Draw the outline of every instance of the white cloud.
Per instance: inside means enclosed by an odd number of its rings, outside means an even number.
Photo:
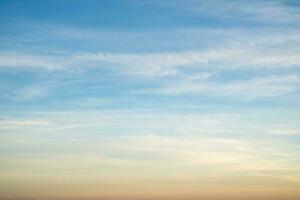
[[[23,87],[19,89],[14,90],[9,94],[6,95],[7,98],[16,101],[28,101],[39,98],[44,97],[49,95],[50,88],[50,84],[46,85],[47,84],[42,84],[40,85],[32,85]]]
[[[109,105],[113,103],[116,103],[116,100],[111,98],[112,99],[106,98],[100,98],[92,97],[88,97],[86,98],[82,98],[78,100],[75,100],[73,103],[77,105],[84,106],[105,106]]]
[[[136,134],[140,135],[144,134],[155,133],[163,134],[168,133],[194,135],[201,135],[222,133],[237,132],[237,127],[232,127],[231,125],[240,121],[240,116],[233,114],[220,113],[216,114],[202,114],[158,113],[151,113],[148,111],[132,111],[127,110],[111,111],[90,111],[82,110],[82,111],[51,113],[53,112],[38,114],[20,119],[9,119],[2,121],[0,121],[2,125],[0,128],[5,129],[5,128],[21,130],[22,129],[24,133],[39,133],[43,134],[48,133],[58,134],[71,133],[83,133],[85,132],[99,134],[100,136],[103,134],[112,133],[124,135],[129,134],[129,135]],[[36,121],[36,118],[50,123],[45,126],[26,126],[21,122],[26,121]],[[19,125],[11,124],[12,122],[19,123]]]
[[[8,120],[1,120],[0,123],[0,129],[21,129],[21,130],[25,128],[30,128],[28,129],[39,127],[46,127],[50,126],[51,123],[49,121],[45,120],[39,120],[35,119],[25,120],[27,119],[12,120],[6,119]]]
[[[1,158],[7,163],[11,163],[14,167],[9,171],[30,172],[37,167],[40,169],[41,165],[45,166],[41,172],[51,172],[54,166],[58,165],[60,170],[67,170],[71,168],[75,170],[91,170],[97,175],[101,175],[98,168],[109,167],[105,168],[111,177],[117,173],[107,169],[116,169],[120,167],[138,167],[139,169],[147,171],[154,168],[154,175],[158,175],[163,167],[162,175],[168,172],[163,170],[171,169],[184,170],[184,175],[193,175],[195,169],[201,169],[204,175],[207,171],[212,170],[216,173],[240,174],[241,173],[255,174],[261,172],[267,173],[276,170],[297,170],[297,166],[293,162],[297,154],[291,153],[291,150],[285,148],[271,146],[263,141],[251,141],[214,137],[195,138],[179,136],[145,135],[142,136],[131,136],[113,137],[98,139],[89,139],[54,141],[56,143],[50,143],[45,140],[41,140],[39,144],[46,144],[55,147],[66,147],[65,151],[60,154],[48,152],[51,156],[45,157],[19,157],[16,161],[15,157],[11,158]],[[21,169],[16,163],[24,162],[26,169],[23,164]],[[72,147],[72,151],[66,151],[68,148]],[[77,148],[75,153],[73,148]],[[129,173],[135,173],[130,170]],[[22,143],[17,144],[22,146]]]
[[[275,125],[267,127],[261,130],[266,134],[277,135],[287,136],[296,135],[300,135],[300,127],[298,127],[292,124],[287,124],[289,125]]]
[[[271,24],[286,23],[291,23],[296,22],[300,19],[299,10],[297,7],[292,6],[288,5],[288,2],[280,0],[278,1],[264,1],[254,0],[252,1],[234,0],[229,1],[225,0],[212,0],[208,1],[202,0],[188,0],[180,1],[176,0],[170,1],[159,1],[148,0],[140,3],[145,4],[149,3],[168,8],[174,8],[191,12],[195,14],[201,14],[207,16],[224,19],[231,20],[236,20],[251,21],[262,22]]]
[[[300,19],[300,16],[296,8],[286,5],[281,1],[253,1],[250,3],[247,1],[224,1],[220,4],[213,4],[218,7],[214,11],[211,6],[212,4],[205,4],[208,6],[203,9],[210,7],[209,11],[211,15],[215,16],[231,18],[239,18],[242,20],[251,20],[262,21],[268,23],[278,23],[295,22]],[[201,5],[195,9],[201,9]]]
[[[74,57],[79,60],[84,60],[88,62],[103,63],[116,67],[119,69],[129,73],[141,75],[171,75],[190,68],[207,69],[239,69],[272,68],[293,67],[300,64],[300,52],[290,51],[272,51],[258,50],[253,48],[241,47],[236,47],[232,48],[224,48],[201,51],[190,51],[174,53],[163,53],[141,54],[105,54],[101,53],[95,54],[85,54]]]
[[[259,173],[277,170],[295,170],[299,164],[295,160],[298,156],[295,145],[287,143],[281,136],[292,134],[296,134],[299,127],[288,120],[277,119],[272,121],[272,113],[252,113],[255,111],[247,111],[236,113],[215,112],[211,113],[163,113],[127,110],[111,111],[104,110],[100,111],[77,111],[33,113],[18,118],[6,117],[0,121],[0,128],[3,132],[0,143],[5,144],[3,148],[10,149],[26,147],[30,144],[34,147],[44,145],[52,148],[41,148],[41,152],[36,152],[36,148],[26,150],[31,157],[27,166],[34,171],[34,164],[40,167],[43,163],[50,166],[49,171],[57,164],[60,169],[67,170],[71,168],[78,170],[84,169],[99,173],[99,167],[106,167],[110,169],[115,169],[119,167],[143,167],[143,170],[156,169],[160,172],[160,167],[171,168],[178,170],[187,169],[184,173],[190,176],[193,172],[188,169],[213,170],[217,173]],[[20,153],[20,163],[24,156]],[[6,159],[7,164],[12,161]],[[43,155],[48,155],[45,160]],[[23,168],[17,168],[22,172]],[[17,163],[12,162],[16,167]]]
[[[138,92],[145,93],[149,93],[171,95],[177,95],[190,94],[194,95],[223,96],[234,96],[241,97],[247,99],[253,99],[263,97],[271,97],[278,96],[295,92],[299,89],[300,79],[299,75],[289,75],[281,75],[261,77],[257,77],[249,79],[233,80],[225,82],[215,81],[183,81],[173,82],[167,85],[157,88],[139,90]]]
[[[66,69],[70,70],[74,69],[107,68],[120,71],[124,73],[147,76],[160,76],[177,74],[189,69],[210,69],[220,70],[237,69],[241,70],[246,69],[256,69],[267,68],[274,69],[278,68],[282,69],[299,67],[300,63],[300,53],[299,48],[295,47],[295,36],[288,40],[289,32],[284,35],[277,35],[277,39],[273,42],[267,38],[272,37],[266,34],[262,37],[258,36],[254,38],[250,36],[245,38],[239,36],[237,41],[232,40],[230,44],[223,44],[218,47],[213,47],[208,49],[171,52],[147,53],[105,53],[101,52],[97,53],[82,53],[58,55],[36,55],[17,53],[0,53],[0,67],[12,67],[26,69],[37,68],[51,70],[57,70]]]
[[[133,160],[137,162],[158,161],[166,161],[172,165],[185,166],[213,167],[218,170],[235,171],[233,172],[247,171],[254,172],[264,170],[283,170],[293,168],[288,161],[294,156],[288,155],[288,150],[279,149],[274,149],[270,148],[266,149],[263,142],[246,141],[233,139],[213,138],[199,138],[177,137],[170,137],[154,135],[147,135],[145,136],[138,136],[124,137],[119,140],[115,140],[107,141],[106,147],[111,149],[115,152],[122,152],[122,154],[133,155]],[[275,163],[272,157],[277,156],[277,160]],[[138,156],[143,154],[143,157]]]
[[[6,52],[2,53],[0,53],[0,66],[2,67],[9,68],[14,67],[26,69],[34,68],[38,68],[50,70],[58,69],[64,67],[63,62],[59,61],[59,57],[53,57],[44,55],[26,54],[16,53]]]
[[[280,118],[274,121],[272,118],[276,112],[265,112],[252,110],[238,113],[234,112],[209,112],[201,113],[153,112],[153,110],[116,110],[112,111],[104,110],[81,110],[69,112],[56,112],[36,113],[20,119],[6,118],[0,122],[2,128],[8,127],[11,129],[23,129],[23,133],[32,133],[43,134],[47,133],[63,135],[66,133],[73,135],[84,133],[90,133],[100,137],[108,134],[125,135],[174,134],[177,136],[191,136],[200,137],[216,135],[226,136],[227,135],[245,136],[250,135],[254,137],[260,136],[279,135],[288,136],[296,133],[299,129],[297,117],[293,121]],[[25,125],[35,121],[48,123],[43,126]]]

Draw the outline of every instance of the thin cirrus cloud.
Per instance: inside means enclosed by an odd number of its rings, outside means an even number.
[[[299,3],[292,0],[255,0],[251,1],[237,0],[181,0],[159,1],[150,0],[98,1],[45,1],[41,2],[28,0],[24,3],[12,0],[0,2],[1,47],[0,61],[0,199],[45,199],[49,200],[66,199],[177,199],[299,199],[300,172],[299,145],[300,128],[299,124],[300,60]]]
[[[122,166],[126,168],[132,166],[140,167],[143,173],[145,165],[152,166],[151,175],[155,177],[161,176],[162,178],[169,173],[165,171],[155,170],[163,167],[175,169],[179,172],[185,172],[186,176],[194,173],[185,171],[184,167],[200,167],[203,173],[213,170],[217,173],[239,174],[246,173],[253,175],[263,172],[268,174],[275,170],[279,171],[292,170],[297,170],[293,158],[294,156],[291,150],[281,149],[270,147],[266,148],[265,146],[270,144],[263,142],[258,143],[256,142],[234,139],[227,139],[215,137],[198,138],[175,138],[163,136],[151,135],[145,135],[143,136],[129,136],[89,140],[85,139],[80,140],[85,147],[79,144],[79,140],[71,140],[66,141],[63,139],[59,142],[55,141],[45,143],[58,147],[65,143],[68,144],[64,154],[54,155],[50,158],[46,159],[39,157],[33,157],[25,162],[26,166],[31,164],[36,168],[45,167],[43,171],[35,173],[45,173],[49,174],[53,173],[53,166],[60,166],[61,171],[57,171],[58,175],[65,171],[68,174],[73,174],[72,170],[67,172],[70,167],[74,169],[80,169],[84,168],[93,171],[96,176],[104,176],[104,174],[97,172],[97,167],[102,166],[106,166],[116,170]],[[23,158],[20,155],[18,159],[3,159],[7,163],[15,167],[9,170],[12,172],[17,171],[26,173],[27,169],[19,169],[17,163],[21,163]],[[127,176],[139,176],[139,174],[134,175],[134,171],[129,170]],[[71,148],[77,148],[76,154],[72,153]],[[87,164],[83,165],[78,160],[85,160]],[[46,142],[36,140],[37,144]],[[82,158],[80,157],[83,155],[89,155]],[[42,163],[49,164],[40,166]],[[21,147],[23,143],[18,143]],[[276,162],[272,159],[276,157]],[[111,173],[109,169],[107,172]]]
[[[202,81],[181,81],[165,85],[158,88],[142,89],[135,92],[142,93],[148,93],[170,95],[180,95],[187,94],[198,95],[219,96],[223,97],[230,96],[239,96],[246,99],[253,99],[261,97],[270,97],[277,96],[294,93],[298,91],[299,89],[300,78],[299,75],[288,74],[286,75],[281,75],[261,77],[257,77],[249,79],[236,80],[227,82],[213,81],[206,80]]]
[[[282,120],[276,120],[272,122],[272,116],[275,113],[262,113],[258,114],[253,111],[245,113],[234,113],[230,112],[210,113],[205,114],[191,113],[154,113],[142,111],[127,111],[117,110],[113,111],[94,111],[52,112],[48,112],[32,114],[22,118],[5,118],[0,120],[1,130],[23,130],[23,132],[43,134],[61,134],[67,129],[71,135],[75,132],[90,132],[104,135],[106,131],[112,131],[117,135],[123,135],[140,136],[144,134],[161,135],[167,135],[170,133],[181,135],[200,136],[219,134],[238,134],[246,135],[250,134],[254,136],[261,135],[280,135],[284,136],[293,135],[298,135],[300,129],[296,121]],[[256,118],[263,118],[266,120],[262,122],[257,121]]]
[[[63,67],[62,63],[58,62],[57,61],[57,57],[53,58],[52,58],[48,56],[37,55],[27,54],[13,53],[10,52],[6,53],[1,53],[0,58],[0,62],[2,67],[15,68],[20,68],[29,69],[34,68],[49,69],[49,70],[53,69],[62,68]]]
[[[53,70],[58,69],[68,69],[84,67],[106,67],[115,68],[128,73],[139,75],[157,75],[159,76],[175,74],[190,67],[195,68],[230,69],[273,68],[294,67],[300,64],[299,53],[300,52],[290,51],[265,52],[261,50],[239,48],[225,48],[202,51],[173,52],[163,53],[136,54],[128,53],[124,54],[106,53],[84,53],[61,57],[37,55],[29,55],[16,53],[14,54],[4,54],[0,55],[1,67],[32,68],[37,68]]]
[[[293,93],[299,91],[299,75],[289,72],[279,75],[259,76],[251,77],[247,79],[226,81],[215,80],[211,70],[255,70],[268,68],[283,69],[283,70],[296,69],[300,62],[300,57],[297,52],[279,54],[262,53],[258,52],[252,53],[251,51],[234,49],[223,49],[221,50],[210,50],[202,52],[195,51],[176,53],[144,54],[105,54],[101,53],[76,55],[63,58],[62,61],[56,61],[55,57],[46,58],[37,56],[11,55],[3,55],[0,58],[2,67],[9,67],[26,69],[39,68],[42,70],[58,71],[63,70],[63,73],[77,68],[85,70],[92,68],[103,68],[137,76],[157,76],[161,77],[175,75],[182,75],[187,78],[183,80],[171,81],[166,80],[165,83],[155,88],[149,88],[137,89],[134,93],[146,93],[170,95],[182,95],[186,94],[216,96],[239,96],[248,99],[256,99],[262,97],[270,97]],[[27,100],[47,96],[49,92],[49,87],[45,85],[43,86],[30,86],[20,89],[14,93],[12,99]],[[200,70],[205,70],[208,72],[201,72],[198,78],[193,75],[184,72],[191,69]]]
[[[196,15],[202,15],[230,20],[253,21],[257,22],[261,22],[269,24],[273,24],[296,23],[300,18],[299,14],[298,9],[291,5],[290,1],[261,1],[255,0],[250,2],[246,1],[234,0],[229,2],[225,0],[217,1],[216,0],[210,1],[180,1],[176,0],[165,2],[159,2],[151,0],[147,0],[142,2],[142,4],[154,4],[168,8],[175,8],[180,10],[184,10],[195,14]]]

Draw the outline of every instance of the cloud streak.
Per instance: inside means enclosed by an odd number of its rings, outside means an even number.
[[[242,70],[246,69],[275,68],[286,68],[297,67],[300,63],[300,54],[298,51],[290,50],[282,50],[265,52],[265,50],[259,50],[252,48],[237,47],[233,48],[223,48],[200,51],[172,52],[162,53],[136,54],[129,54],[95,53],[86,53],[71,55],[63,58],[39,56],[40,55],[6,54],[0,54],[1,67],[9,67],[22,68],[24,69],[37,68],[53,70],[57,69],[88,68],[92,67],[97,68],[110,68],[119,70],[130,74],[152,76],[158,76],[173,75],[190,68],[203,69],[237,69]]]
[[[234,96],[239,97],[243,99],[254,99],[262,97],[265,98],[283,95],[290,94],[299,91],[300,76],[288,74],[289,75],[274,76],[258,77],[247,79],[227,81],[228,82],[212,81],[185,81],[172,83],[168,85],[163,86],[159,88],[149,89],[143,89],[136,92],[143,93],[148,93],[170,95],[183,95],[187,94],[201,96],[213,96],[230,97]]]
[[[176,0],[165,2],[159,2],[151,0],[146,0],[141,4],[154,4],[166,8],[184,10],[192,13],[197,16],[202,15],[210,17],[215,18],[221,19],[225,21],[227,20],[248,21],[261,22],[269,24],[277,24],[296,23],[300,19],[299,10],[297,7],[291,6],[289,2],[281,0],[273,1],[263,1],[255,0],[250,2],[246,1],[234,0],[229,2],[225,0],[199,1],[192,0],[188,0],[180,1]]]

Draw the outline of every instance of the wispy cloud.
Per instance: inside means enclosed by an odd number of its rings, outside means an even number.
[[[214,137],[193,138],[185,137],[173,137],[154,135],[145,135],[141,136],[130,136],[103,138],[100,140],[96,139],[92,140],[88,139],[63,141],[55,141],[54,147],[61,146],[66,146],[65,153],[59,155],[53,154],[48,158],[34,157],[25,159],[21,156],[16,160],[12,158],[1,159],[15,167],[9,170],[13,172],[16,170],[25,173],[31,172],[33,168],[45,167],[41,172],[53,172],[53,166],[59,165],[59,171],[57,173],[65,172],[71,168],[80,171],[84,169],[93,171],[97,175],[101,175],[97,169],[100,167],[108,167],[112,169],[116,169],[120,167],[140,167],[151,166],[156,171],[151,175],[158,176],[165,176],[157,169],[164,168],[170,168],[179,170],[185,176],[189,176],[196,172],[185,169],[193,169],[201,167],[204,174],[211,170],[218,174],[228,173],[229,174],[240,174],[245,173],[254,175],[263,172],[267,174],[275,170],[280,171],[297,170],[294,161],[296,154],[287,149],[270,147],[268,142],[247,141],[243,140]],[[23,169],[19,169],[18,162],[25,161],[27,168]],[[76,154],[66,148],[68,147],[77,148]],[[135,177],[134,171],[130,170],[130,175]],[[44,140],[39,142],[45,143]],[[147,174],[141,175],[146,176]]]
[[[246,113],[230,112],[188,113],[159,113],[148,110],[132,110],[104,110],[96,111],[88,110],[53,112],[55,111],[32,114],[22,118],[7,117],[0,121],[0,129],[22,129],[24,133],[38,133],[43,134],[48,133],[55,134],[64,134],[68,133],[72,135],[76,133],[94,133],[98,136],[107,135],[107,132],[113,131],[115,135],[136,135],[151,134],[185,136],[202,137],[213,135],[236,135],[242,137],[249,135],[254,137],[271,135],[278,136],[290,136],[299,134],[300,127],[297,124],[297,120],[290,121],[290,120],[277,119],[272,121],[273,112],[263,112],[247,111]],[[255,119],[265,119],[260,121]]]
[[[300,16],[298,12],[297,8],[289,6],[286,2],[282,1],[253,1],[249,3],[245,1],[230,1],[232,2],[223,1],[222,5],[217,1],[213,1],[213,3],[206,2],[194,8],[195,10],[199,9],[199,11],[203,11],[207,10],[210,15],[218,17],[233,18],[238,18],[242,20],[249,20],[262,21],[266,23],[280,23],[295,22],[300,19]]]
[[[36,120],[1,120],[0,123],[0,128],[3,129],[17,129],[21,128],[21,129],[25,127],[29,128],[40,127],[49,126],[50,124],[50,122],[45,120],[38,120],[34,119]]]
[[[183,95],[187,94],[191,95],[214,96],[229,97],[233,96],[238,97],[244,99],[254,99],[264,97],[271,97],[278,96],[295,92],[299,90],[300,77],[297,75],[286,74],[288,75],[278,75],[262,77],[257,77],[248,79],[225,81],[222,82],[218,81],[211,81],[207,80],[203,81],[185,81],[172,82],[166,85],[156,88],[138,90],[137,92],[142,93],[149,93],[169,95]]]
[[[159,48],[154,51],[135,52],[135,51],[119,53],[115,51],[99,51],[96,49],[93,51],[68,51],[64,52],[56,51],[50,51],[53,53],[34,53],[34,51],[23,52],[15,51],[2,51],[0,54],[0,68],[11,69],[25,69],[51,71],[63,70],[70,71],[75,71],[79,69],[87,70],[91,68],[107,69],[128,74],[140,76],[163,76],[176,75],[191,69],[196,70],[236,70],[279,69],[296,69],[300,65],[299,32],[297,29],[267,28],[249,31],[241,29],[222,29],[218,28],[204,29],[183,29],[175,30],[176,33],[165,32],[164,34],[171,37],[173,43],[176,43],[176,38],[192,38],[196,40],[199,48],[195,47],[187,49],[174,48],[174,50],[162,51]],[[110,32],[83,30],[85,29],[76,30],[65,28],[58,26],[54,33],[49,33],[48,37],[55,33],[61,38],[76,37],[80,38],[83,37],[92,41],[97,42],[97,38],[102,38],[103,34],[109,39]],[[116,38],[125,37],[129,35],[133,38],[137,33],[123,32]],[[206,42],[203,40],[215,41],[219,41],[208,46],[201,44]],[[160,38],[155,42],[160,43],[168,43],[164,38]],[[153,35],[152,31],[144,34]]]
[[[284,135],[282,136],[286,135],[288,136],[291,135],[300,135],[300,129],[299,127],[294,128],[293,125],[289,125],[287,126],[278,126],[272,127],[266,130],[264,130],[265,133],[275,135]]]
[[[85,53],[66,56],[62,58],[40,56],[38,55],[28,55],[18,54],[8,55],[4,54],[0,55],[1,65],[3,67],[20,67],[24,68],[61,69],[84,68],[94,67],[95,68],[107,68],[116,69],[130,74],[141,75],[161,76],[168,75],[173,75],[190,68],[203,69],[246,69],[269,68],[281,68],[294,67],[300,64],[300,56],[299,52],[292,49],[290,50],[271,50],[267,51],[264,49],[259,50],[254,48],[240,47],[236,47],[232,48],[228,48],[210,49],[203,51],[169,52],[163,53],[135,54],[120,54],[104,53],[100,52],[95,54],[91,53]]]
[[[141,75],[170,75],[175,74],[188,68],[209,69],[245,69],[295,67],[300,63],[300,56],[299,52],[292,50],[284,50],[274,51],[262,49],[261,50],[238,46],[231,48],[226,48],[210,49],[203,51],[172,52],[166,53],[138,54],[106,54],[102,53],[94,54],[85,54],[76,56],[75,58],[82,61],[99,63],[99,64],[103,63],[114,66],[121,70],[125,70],[129,73]]]
[[[23,86],[13,89],[10,91],[4,94],[2,94],[3,99],[4,99],[11,102],[28,102],[34,100],[48,97],[50,94],[51,88],[55,87],[50,83],[40,83],[39,85],[37,84],[32,84],[27,86]]]
[[[84,98],[77,100],[74,101],[74,104],[82,106],[100,106],[111,105],[114,101],[115,103],[115,100],[106,98],[100,98],[90,97],[88,98]]]
[[[26,69],[37,68],[46,69],[50,70],[62,68],[64,66],[61,61],[60,63],[58,56],[53,58],[50,56],[43,55],[27,54],[17,53],[7,52],[4,52],[0,53],[0,66],[3,67],[10,68],[14,68],[14,67]]]
[[[275,1],[263,1],[255,0],[250,2],[248,1],[235,0],[231,1],[221,0],[203,1],[188,0],[180,1],[176,0],[165,2],[159,2],[151,0],[143,1],[143,4],[147,4],[149,3],[153,4],[167,8],[174,8],[191,12],[197,15],[203,15],[207,16],[221,19],[226,20],[234,20],[251,21],[262,22],[270,24],[287,23],[296,23],[300,19],[299,10],[298,8],[290,5],[288,1],[281,0]]]
[[[194,138],[179,138],[150,135],[146,136],[141,136],[125,138],[115,144],[111,144],[115,150],[124,152],[141,153],[155,159],[164,160],[168,160],[177,164],[182,163],[186,165],[213,166],[217,166],[222,170],[241,170],[241,171],[248,170],[254,172],[257,170],[289,169],[290,168],[284,160],[292,158],[286,154],[288,152],[281,152],[275,149],[268,150],[264,148],[264,143],[229,139],[215,138],[204,138],[200,139]],[[278,163],[274,163],[271,158],[276,155],[279,156]]]
[[[7,199],[18,198],[55,199],[210,199],[223,197],[222,193],[233,193],[232,198],[224,195],[225,199],[245,199],[245,188],[254,194],[252,199],[268,199],[265,190],[277,198],[288,199],[290,192],[299,196],[300,150],[298,139],[300,135],[299,115],[300,79],[300,10],[299,3],[294,0],[178,0],[161,1],[153,0],[90,1],[88,6],[82,1],[43,1],[29,0],[24,3],[17,0],[4,1],[0,11],[0,196]]]

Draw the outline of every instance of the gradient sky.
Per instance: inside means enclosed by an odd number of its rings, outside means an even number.
[[[0,199],[11,200],[165,200],[214,199],[247,200],[293,200],[300,199],[300,2],[296,0],[107,0],[25,0],[0,0]]]

